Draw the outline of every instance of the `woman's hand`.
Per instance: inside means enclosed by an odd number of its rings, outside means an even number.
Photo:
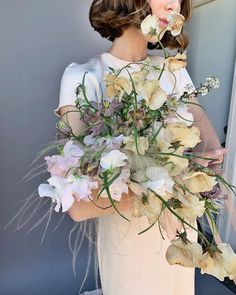
[[[93,198],[91,201],[87,202],[82,200],[78,201],[77,201],[75,196],[74,195],[75,201],[71,208],[67,211],[70,216],[74,221],[78,222],[89,219],[112,214],[117,213],[113,206],[111,204],[109,199],[107,198],[101,198],[101,197],[97,200],[98,189],[97,191],[94,190],[93,194]],[[118,203],[114,204],[119,212],[124,212],[132,209],[134,205],[134,194],[130,191],[129,190],[129,194],[123,194],[121,199]]]
[[[219,165],[223,163],[224,155],[225,154],[229,151],[228,150],[227,148],[222,148],[218,149],[214,149],[204,152],[195,152],[196,155],[205,158],[209,158],[214,159],[216,160],[208,160],[199,158],[195,158],[193,161],[196,163],[201,165],[205,167],[208,167],[211,163],[215,165]]]

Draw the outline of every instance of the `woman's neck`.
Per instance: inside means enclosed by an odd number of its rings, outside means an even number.
[[[122,36],[118,38],[115,39],[109,51],[109,53],[118,58],[132,62],[137,62],[145,59],[147,55],[147,42],[141,30],[138,30],[132,27],[126,29]]]

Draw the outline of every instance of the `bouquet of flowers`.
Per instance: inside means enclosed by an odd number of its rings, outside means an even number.
[[[187,65],[186,51],[173,56],[167,53],[161,42],[161,38],[167,30],[175,36],[179,34],[182,28],[184,18],[181,14],[171,13],[167,27],[160,28],[159,21],[156,16],[150,15],[144,20],[141,26],[143,33],[162,46],[165,57],[162,67],[152,65],[148,58],[143,62],[139,64],[139,71],[130,71],[131,63],[119,69],[111,68],[104,78],[105,92],[99,101],[95,102],[88,97],[85,84],[87,72],[76,90],[76,108],[85,127],[79,136],[73,134],[72,129],[66,121],[61,119],[57,124],[59,132],[57,146],[58,154],[45,156],[47,169],[51,176],[46,183],[40,184],[38,191],[40,197],[51,198],[53,207],[56,212],[66,212],[76,202],[84,201],[91,202],[100,198],[107,198],[120,217],[130,221],[124,214],[116,208],[123,195],[132,191],[135,195],[133,217],[146,216],[150,224],[149,228],[143,229],[142,234],[158,222],[161,236],[166,229],[162,222],[162,215],[168,211],[178,223],[178,228],[166,253],[166,258],[170,264],[179,264],[186,267],[196,267],[201,268],[202,273],[212,274],[222,281],[227,276],[232,279],[236,276],[236,256],[229,244],[223,243],[217,245],[213,242],[208,241],[206,237],[196,226],[197,218],[206,215],[210,223],[213,234],[217,232],[215,221],[215,216],[222,206],[223,186],[234,193],[234,189],[214,167],[214,159],[205,158],[212,163],[207,167],[200,164],[195,159],[206,159],[193,151],[201,139],[200,129],[195,126],[193,114],[188,109],[189,105],[197,105],[193,98],[201,95],[205,95],[212,89],[218,88],[220,83],[218,79],[214,77],[207,78],[197,89],[186,84],[184,93],[179,97],[175,91],[175,86],[169,95],[161,88],[160,81],[163,72],[167,69],[173,73]],[[198,242],[188,240],[187,228],[195,229],[205,244],[205,250]],[[123,76],[124,72],[128,74],[128,78]]]

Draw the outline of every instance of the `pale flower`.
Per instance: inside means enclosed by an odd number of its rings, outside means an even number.
[[[171,245],[168,248],[166,252],[166,258],[169,264],[172,265],[176,264],[179,265],[190,268],[199,267],[200,259],[202,257],[202,253],[203,251],[201,245],[197,243],[192,241],[187,243],[183,242],[182,238],[179,238],[171,241]]]
[[[108,98],[112,98],[116,97],[119,98],[120,101],[121,99],[125,93],[130,94],[132,90],[132,85],[131,81],[124,77],[117,77],[116,75],[109,73],[104,77],[104,81],[106,85],[106,94]]]
[[[188,159],[180,157],[177,156],[183,156],[184,151],[184,147],[180,146],[177,150],[173,151],[176,156],[173,155],[169,156],[168,157],[168,162],[170,162],[170,164],[166,166],[166,168],[171,176],[176,176],[183,172],[183,170],[187,168],[189,163]],[[173,149],[169,149],[165,151],[168,152],[172,152]]]
[[[169,116],[165,119],[165,123],[171,124],[172,123],[185,123],[188,127],[192,126],[194,119],[193,115],[192,113],[188,111],[188,107],[185,105],[179,105],[177,108],[176,113],[173,114]]]
[[[220,243],[217,247],[222,253],[215,251],[211,256],[209,252],[204,253],[200,262],[201,272],[202,274],[206,273],[212,275],[216,277],[221,281],[223,281],[225,277],[228,277],[233,280],[236,275],[236,255],[229,244],[224,243]]]
[[[134,199],[133,216],[136,217],[146,216],[147,218],[149,223],[152,224],[157,221],[157,220],[160,215],[162,207],[162,203],[158,197],[152,194],[145,197],[147,198],[145,202],[143,201],[142,197],[137,196]]]
[[[42,197],[48,197],[52,198],[52,202],[56,204],[55,208],[54,208],[56,212],[60,212],[59,211],[62,206],[62,212],[66,211],[73,205],[74,201],[72,186],[72,185],[71,181],[66,178],[55,176],[53,176],[47,180],[49,184],[43,184],[39,185],[38,190],[39,196]]]
[[[73,193],[74,193],[77,200],[91,201],[89,199],[92,195],[92,190],[98,188],[98,183],[97,181],[93,181],[90,177],[86,176],[75,177],[74,175],[70,175],[68,178],[68,180],[69,180],[73,183],[72,186]]]
[[[152,110],[156,110],[160,108],[166,101],[168,97],[166,92],[165,91],[161,89],[159,81],[154,79],[155,80],[149,80],[145,81],[145,82],[140,90],[141,93],[146,102],[147,106]]]
[[[176,213],[180,215],[182,218],[187,219],[191,222],[193,223],[195,222],[197,217],[201,217],[204,213],[206,208],[205,207],[205,202],[204,200],[200,200],[197,196],[189,193],[185,194],[183,194],[179,193],[176,197],[181,203],[181,208],[177,208],[175,209]]]
[[[164,168],[160,167],[148,167],[146,171],[146,175],[148,179],[149,180],[144,183],[142,183],[143,187],[147,189],[149,188],[156,192],[159,195],[165,198],[165,199],[169,199],[169,194],[167,193],[172,193],[172,191],[174,183],[172,179]]]
[[[148,150],[149,146],[148,138],[146,137],[139,137],[137,138],[137,142],[138,150],[137,152],[136,143],[135,145],[135,140],[134,136],[126,136],[128,137],[124,137],[123,142],[125,145],[124,149],[129,150],[137,154],[138,154],[138,151],[141,155],[145,155],[145,152]]]
[[[74,160],[77,160],[81,158],[83,156],[84,152],[81,148],[74,144],[75,143],[71,140],[69,140],[65,145],[63,149],[63,154],[65,158],[71,157],[76,159]]]
[[[199,128],[195,126],[189,127],[184,123],[172,123],[166,126],[167,130],[169,130],[171,134],[172,139],[172,143],[174,143],[178,142],[185,147],[192,148],[194,148],[197,144],[201,142],[200,136],[200,132]]]
[[[109,191],[111,196],[113,200],[120,201],[123,194],[128,194],[129,190],[128,184],[130,177],[130,171],[128,168],[124,168],[121,173],[119,177],[115,179],[109,187]],[[108,195],[106,190],[105,190],[101,193],[101,197],[104,198],[108,198]]]
[[[168,150],[171,145],[171,135],[169,131],[163,126],[161,122],[154,122],[153,128],[154,134],[157,133],[159,134],[156,137],[156,144],[157,148],[161,151]]]
[[[91,134],[84,137],[84,144],[88,146],[96,146],[101,147],[106,146],[106,148],[105,150],[119,149],[121,146],[123,142],[123,138],[124,138],[123,134],[118,135],[120,136],[112,137],[95,137]]]
[[[59,155],[47,156],[44,158],[47,162],[47,167],[48,165],[47,171],[51,173],[51,176],[65,176],[65,175],[70,168],[75,167],[78,165],[78,160],[83,156],[84,152],[81,148],[74,144],[73,140],[69,140],[64,146],[62,156]]]
[[[65,162],[63,157],[62,157],[58,155],[54,155],[52,156],[48,156],[44,157],[47,163],[47,171],[51,173],[51,176],[65,176],[66,173],[70,167],[74,165],[74,158],[71,162],[69,161]]]
[[[148,74],[148,70],[144,69],[143,69],[139,71],[133,71],[131,74],[132,79],[135,84],[135,85],[139,85],[140,83],[144,83],[143,82],[146,78]]]
[[[160,22],[157,16],[155,15],[149,15],[142,21],[141,26],[141,28],[142,32],[147,38],[149,42],[153,42],[153,43],[157,42],[162,39],[163,36],[166,30],[161,28],[160,26]]]
[[[101,167],[105,170],[115,169],[116,168],[121,167],[126,165],[126,161],[128,158],[126,155],[118,150],[113,150],[107,153],[104,153],[101,157],[100,163]]]
[[[190,191],[193,193],[207,192],[212,190],[215,184],[216,185],[217,183],[216,178],[208,175],[206,173],[202,172],[195,172],[191,174],[191,175],[183,177],[182,179],[185,185],[188,189]]]
[[[169,22],[168,27],[167,25],[167,30],[170,31],[173,36],[177,36],[181,33],[183,25],[184,25],[185,18],[184,16],[180,14],[175,11],[173,11],[168,15],[167,19]]]
[[[183,54],[178,53],[174,56],[171,56],[166,59],[165,62],[168,67],[169,71],[172,72],[179,70],[186,67],[187,65],[187,56],[186,52],[182,53]]]

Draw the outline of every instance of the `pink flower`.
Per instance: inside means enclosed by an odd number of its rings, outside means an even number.
[[[44,158],[47,162],[47,167],[48,165],[47,171],[51,173],[51,176],[59,176],[63,177],[67,173],[70,168],[75,167],[78,165],[78,160],[82,157],[84,153],[82,149],[76,145],[74,144],[72,140],[69,140],[65,145],[63,151],[63,155],[61,156],[59,155],[47,156]]]

